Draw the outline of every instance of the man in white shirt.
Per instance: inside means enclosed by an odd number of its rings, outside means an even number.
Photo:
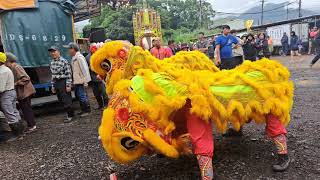
[[[14,86],[14,76],[12,71],[4,64],[6,61],[6,56],[4,53],[0,52],[0,104],[1,110],[4,114],[7,121],[9,125],[12,130],[14,137],[12,140],[17,138],[21,136],[22,135],[24,130],[24,126],[21,122],[21,118],[19,114],[19,112],[16,107],[16,102],[17,98],[16,93]]]
[[[91,111],[90,106],[89,99],[86,92],[86,88],[88,87],[88,84],[91,80],[89,69],[88,65],[85,58],[79,51],[79,46],[75,43],[69,43],[69,45],[65,47],[69,48],[69,53],[72,57],[72,63],[71,61],[72,67],[73,83],[75,90],[76,97],[78,98],[80,103],[81,109],[82,111],[78,114],[82,117],[89,115],[90,111]]]

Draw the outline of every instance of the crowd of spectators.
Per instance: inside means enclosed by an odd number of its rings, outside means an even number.
[[[63,106],[66,115],[63,123],[68,123],[72,122],[75,115],[73,107],[73,98],[71,94],[72,89],[74,89],[75,95],[79,102],[81,111],[77,115],[81,117],[89,116],[91,108],[86,88],[91,85],[93,92],[98,104],[97,109],[102,109],[108,104],[108,96],[106,95],[104,82],[98,78],[96,74],[90,69],[90,57],[100,46],[94,43],[90,45],[90,52],[86,58],[80,53],[79,46],[75,43],[70,43],[64,48],[67,48],[71,57],[71,61],[66,60],[65,58],[61,56],[60,49],[56,46],[52,46],[47,50],[52,59],[50,65],[52,87],[51,88],[52,93],[57,95],[58,100]],[[3,112],[5,118],[5,122],[1,122],[0,133],[0,142],[10,142],[18,139],[22,139],[27,134],[34,132],[37,128],[35,119],[31,104],[31,98],[36,92],[30,78],[22,66],[17,63],[19,59],[13,54],[8,52],[6,53],[0,53],[0,107],[0,111]],[[3,125],[9,125],[10,129],[2,129]],[[27,122],[25,123],[21,120],[23,119]]]

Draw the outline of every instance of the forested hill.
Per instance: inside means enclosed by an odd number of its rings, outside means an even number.
[[[287,20],[287,10],[286,3],[277,4],[269,3],[265,5],[264,22],[265,23],[269,23]],[[258,5],[256,6],[251,8],[246,11],[242,14],[238,16],[231,16],[234,18],[241,19],[245,20],[252,19],[254,20],[254,24],[257,25],[260,23],[261,15],[261,13],[251,14],[245,14],[248,13],[257,12],[261,12],[261,7],[262,6]],[[298,9],[295,7],[290,7],[289,5],[289,11],[288,18],[290,19],[299,17],[298,16]],[[302,9],[302,15],[304,16],[308,16],[318,14],[314,11],[306,9]]]

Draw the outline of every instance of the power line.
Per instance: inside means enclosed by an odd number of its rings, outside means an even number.
[[[233,15],[247,15],[260,14],[263,12],[261,11],[257,12],[241,13],[225,12],[217,11],[214,13],[218,14]],[[266,12],[271,12],[285,7],[292,4],[297,3],[296,1],[294,2],[288,2],[288,4],[281,6],[268,10],[264,10],[264,14]]]

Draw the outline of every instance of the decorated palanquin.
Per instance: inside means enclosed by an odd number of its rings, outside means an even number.
[[[133,15],[132,19],[133,23],[134,34],[135,44],[142,47],[147,50],[151,49],[152,47],[152,40],[157,37],[158,38],[162,39],[161,26],[161,22],[160,15],[153,9],[148,7],[147,2],[144,0],[142,2],[142,8],[137,10]]]
[[[202,53],[198,51],[186,52],[180,52],[170,58],[162,60],[155,59],[149,52],[123,41],[114,41],[107,43],[92,56],[90,67],[106,81],[107,92],[111,98],[107,107],[104,111],[99,132],[103,146],[113,160],[122,163],[129,163],[147,154],[159,153],[172,158],[177,158],[183,154],[191,153],[191,149],[186,124],[185,111],[188,109],[207,123],[213,123],[218,132],[225,132],[229,124],[232,124],[234,129],[238,130],[248,122],[252,120],[258,123],[264,123],[266,115],[270,113],[278,117],[283,125],[287,125],[290,120],[290,113],[293,101],[293,84],[289,79],[290,73],[286,68],[276,61],[264,59],[256,62],[247,61],[233,70],[225,70],[221,71]]]

